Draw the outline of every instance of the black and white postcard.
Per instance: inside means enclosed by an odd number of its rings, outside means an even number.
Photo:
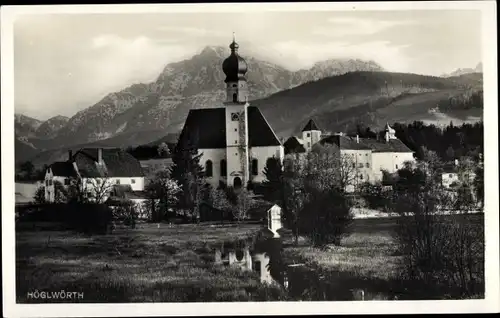
[[[282,314],[438,313],[499,312],[498,108],[496,3],[492,1],[263,3],[2,6],[1,11],[2,153],[2,258],[4,317],[54,317]]]

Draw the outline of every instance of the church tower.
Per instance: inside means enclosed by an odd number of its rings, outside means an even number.
[[[224,102],[226,126],[226,138],[227,178],[227,185],[237,188],[245,186],[249,179],[249,162],[248,139],[248,114],[247,109],[248,105],[248,85],[245,75],[247,71],[247,63],[238,53],[239,45],[236,43],[233,34],[233,40],[230,45],[231,55],[223,61],[222,68],[226,76],[226,101]]]
[[[321,131],[316,124],[313,119],[310,119],[308,123],[305,126],[302,131],[302,139],[304,143],[304,147],[306,151],[307,152],[311,151],[313,145],[320,141],[321,139]]]

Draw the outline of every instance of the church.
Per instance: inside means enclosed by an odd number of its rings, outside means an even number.
[[[284,157],[284,149],[281,142],[259,109],[249,104],[249,91],[246,76],[248,69],[247,63],[238,53],[239,46],[234,39],[230,45],[231,53],[222,63],[222,69],[225,75],[226,100],[219,107],[198,109],[191,109],[188,115],[178,141],[177,147],[189,144],[197,148],[200,155],[200,163],[204,168],[207,182],[216,187],[221,183],[237,188],[247,184],[248,182],[259,183],[265,180],[265,176],[263,172],[267,159],[273,157],[282,161]]]

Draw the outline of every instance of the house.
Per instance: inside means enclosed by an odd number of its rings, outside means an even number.
[[[317,150],[321,146],[327,145],[332,146],[335,153],[337,153],[342,160],[342,169],[344,174],[352,174],[352,177],[343,177],[343,179],[349,179],[352,184],[348,186],[348,191],[354,191],[355,186],[367,182],[372,182],[382,181],[385,171],[389,173],[394,173],[403,167],[405,162],[415,162],[414,152],[395,136],[395,131],[387,124],[384,130],[384,140],[347,136],[342,133],[337,133],[333,135],[324,136],[314,121],[310,120],[306,125],[302,131],[302,138],[294,137],[290,137],[285,143],[285,153],[304,153]]]
[[[250,182],[259,183],[265,180],[265,176],[263,172],[267,159],[273,157],[283,160],[284,154],[283,145],[259,109],[249,104],[249,91],[246,76],[248,68],[246,61],[238,54],[238,45],[234,39],[230,45],[231,55],[225,59],[222,65],[222,69],[225,75],[226,100],[220,107],[200,109],[191,109],[186,120],[177,144],[177,149],[195,147],[201,155],[200,162],[204,167],[207,182],[216,187],[221,183],[237,188]]]
[[[72,151],[68,151],[68,160],[51,164],[46,171],[44,183],[45,185],[45,196],[47,201],[51,202],[55,202],[55,183],[60,183],[63,187],[67,188],[72,184],[78,181],[82,188],[86,192],[101,192],[106,195],[100,198],[104,200],[107,195],[112,189],[114,185],[130,185],[131,191],[135,192],[144,190],[144,176],[141,165],[138,160],[128,153],[120,149],[112,148],[84,148],[77,151],[73,156]]]
[[[459,162],[457,159],[455,162],[451,164],[450,163],[446,164],[442,167],[441,178],[441,183],[443,187],[447,189],[451,189],[461,184],[472,184],[476,176],[475,171],[469,171],[465,169],[460,169]]]
[[[106,201],[107,205],[114,209],[118,208],[124,204],[131,203],[133,208],[138,214],[138,219],[146,219],[150,216],[148,212],[150,209],[148,205],[152,203],[149,196],[146,192],[142,190],[138,191],[133,190],[130,184],[114,184],[111,189],[108,197]],[[155,204],[159,203],[159,199],[155,199]]]

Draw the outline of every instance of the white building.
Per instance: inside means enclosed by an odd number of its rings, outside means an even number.
[[[234,40],[230,45],[231,55],[222,63],[222,68],[226,76],[226,100],[220,107],[190,110],[178,142],[177,147],[187,148],[191,146],[196,147],[201,155],[200,162],[204,167],[207,181],[213,186],[217,186],[221,183],[237,188],[246,185],[248,181],[259,183],[265,180],[263,172],[267,159],[273,157],[283,160],[284,154],[283,146],[271,127],[258,108],[248,104],[249,94],[247,81],[245,75],[247,71],[247,63],[238,53],[238,45]]]
[[[47,169],[44,182],[45,188],[45,197],[48,202],[55,202],[55,183],[59,182],[63,187],[68,188],[70,184],[78,181],[81,185],[82,189],[87,192],[98,191],[109,193],[113,191],[114,185],[129,185],[132,192],[142,192],[144,189],[144,176],[141,165],[138,160],[128,153],[120,149],[84,148],[73,154],[70,150],[67,161],[53,163]]]
[[[314,145],[332,145],[335,152],[339,153],[341,158],[345,161],[343,165],[345,170],[349,170],[353,177],[344,179],[352,179],[353,184],[349,187],[350,191],[354,190],[354,187],[365,182],[372,182],[382,181],[383,177],[383,170],[393,174],[403,167],[405,162],[414,162],[415,160],[413,151],[407,147],[404,143],[395,136],[395,131],[387,124],[384,131],[384,138],[381,140],[377,139],[353,137],[347,136],[341,133],[324,137],[314,121],[310,120],[303,130],[303,138],[291,137],[285,142],[286,153],[301,152],[308,152],[314,149]],[[319,141],[311,143],[318,139]]]

